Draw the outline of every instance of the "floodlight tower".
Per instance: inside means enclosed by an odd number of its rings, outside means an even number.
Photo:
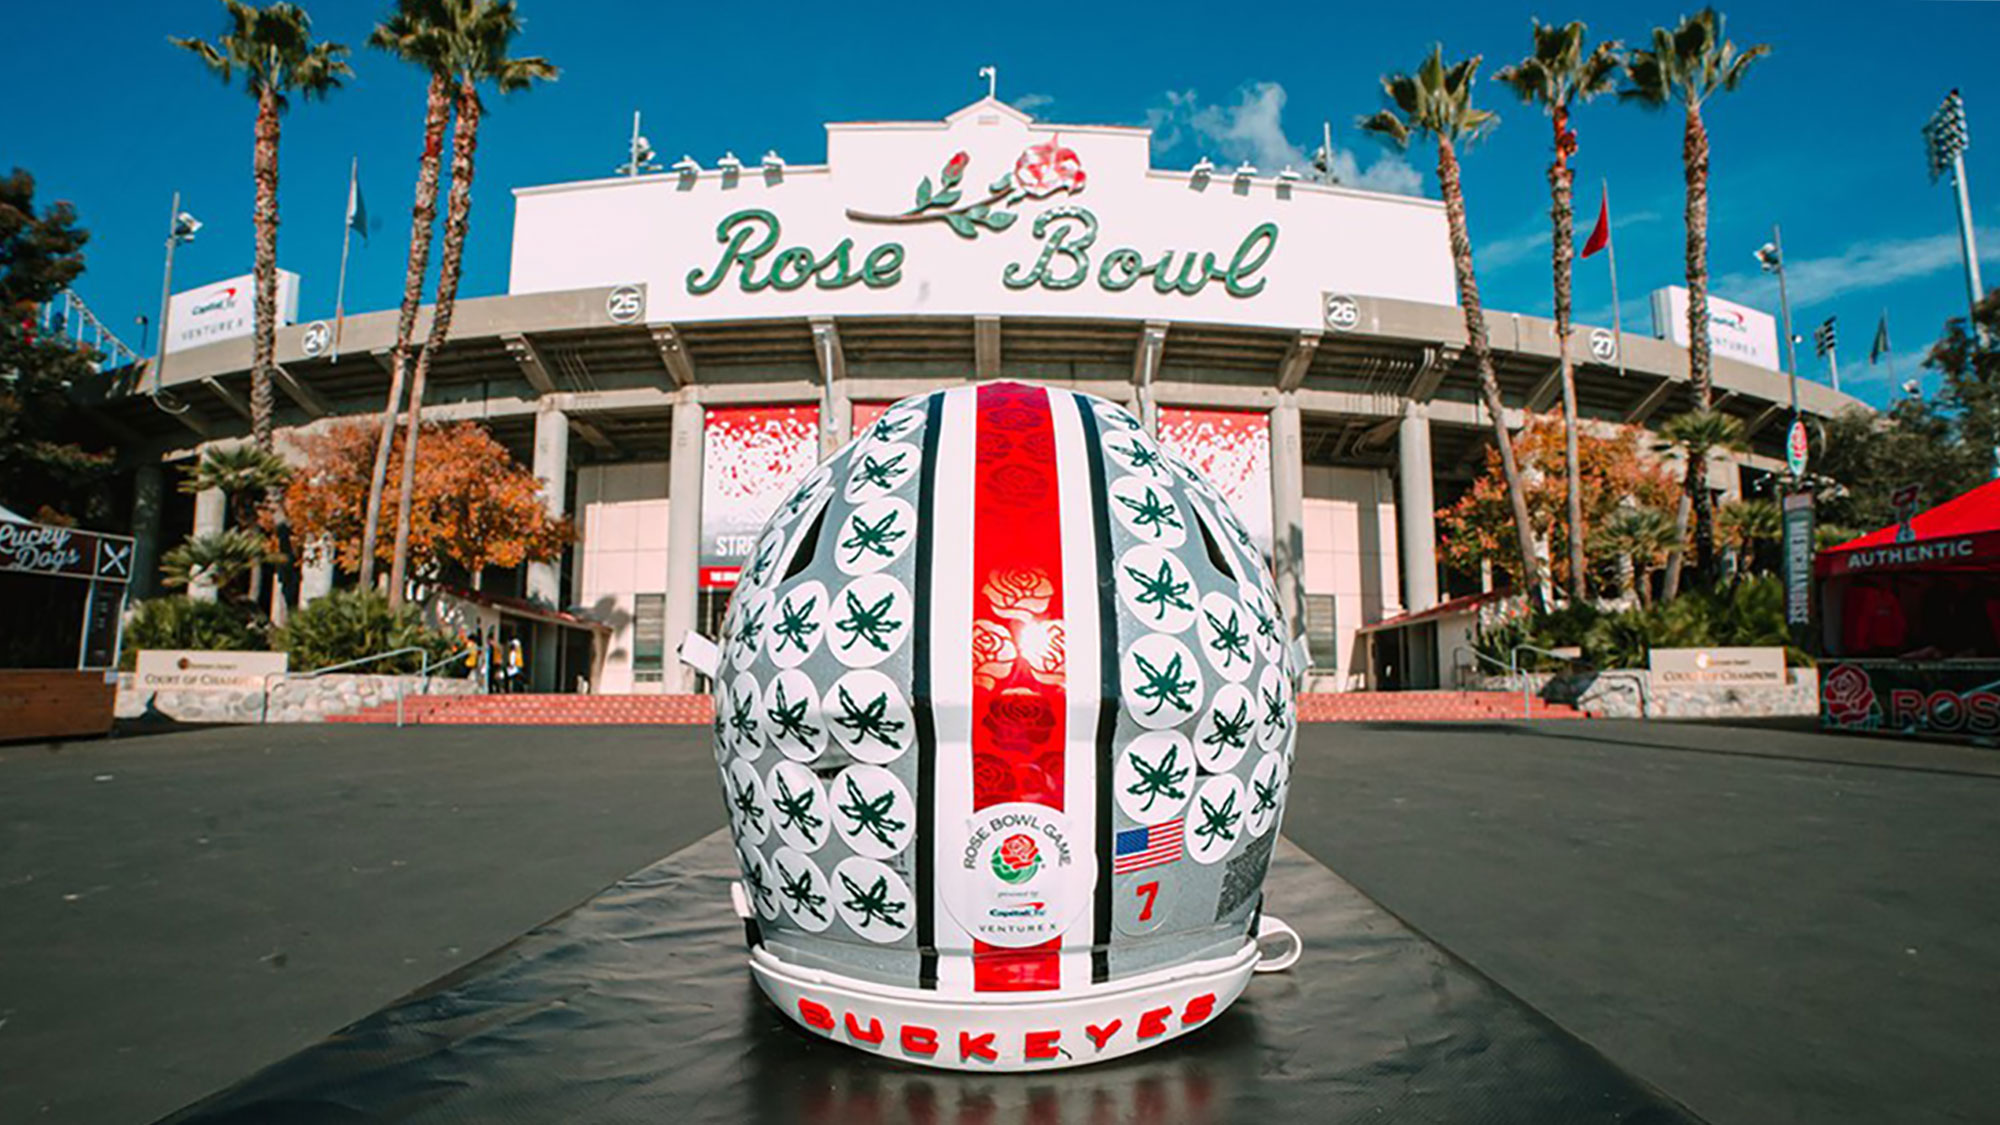
[[[1922,129],[1926,144],[1932,182],[1949,171],[1955,190],[1958,219],[1970,306],[1976,306],[1984,295],[1980,274],[1963,156],[1970,143],[1963,102],[1959,90],[1953,89]]]

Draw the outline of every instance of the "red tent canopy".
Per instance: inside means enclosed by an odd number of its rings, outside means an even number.
[[[1819,553],[1815,570],[1820,578],[1884,572],[2000,572],[2000,480],[1996,480],[1914,516],[1907,525],[1894,524]]]

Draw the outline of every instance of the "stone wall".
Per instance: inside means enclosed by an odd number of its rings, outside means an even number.
[[[1783,687],[1688,686],[1660,689],[1653,686],[1646,670],[1625,670],[1564,674],[1532,673],[1528,676],[1536,694],[1549,702],[1570,704],[1594,716],[1612,718],[1749,718],[1818,715],[1818,671],[1811,667],[1788,668],[1788,683]],[[1519,678],[1489,677],[1483,686],[1490,690],[1521,691]]]
[[[399,683],[406,697],[422,695],[467,695],[476,693],[477,685],[473,679],[332,673],[315,677],[273,677],[268,700],[261,690],[139,692],[134,673],[120,673],[115,712],[118,719],[162,718],[194,723],[319,722],[331,714],[349,713],[379,703],[394,703]]]

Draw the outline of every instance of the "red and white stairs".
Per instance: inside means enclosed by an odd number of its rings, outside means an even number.
[[[582,695],[504,694],[494,695],[412,696],[404,701],[406,724],[570,725],[705,725],[713,720],[710,697],[702,695]],[[1412,691],[1309,694],[1299,696],[1299,715],[1301,722],[1485,722],[1523,718],[1522,696],[1506,691]],[[393,723],[397,717],[393,702],[327,718],[330,722]],[[1531,700],[1526,717],[1537,719],[1577,719],[1589,717],[1570,706]]]

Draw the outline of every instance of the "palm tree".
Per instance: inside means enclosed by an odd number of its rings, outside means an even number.
[[[1434,138],[1437,148],[1437,175],[1444,200],[1458,291],[1470,350],[1496,439],[1517,537],[1523,589],[1539,608],[1542,598],[1534,532],[1511,436],[1508,429],[1477,284],[1457,154],[1457,144],[1476,142],[1497,120],[1497,115],[1472,105],[1471,90],[1482,57],[1476,55],[1446,67],[1439,45],[1413,74],[1391,74],[1381,80],[1390,106],[1359,122],[1361,128],[1405,149],[1415,135]]]
[[[1568,127],[1573,107],[1612,89],[1621,59],[1618,41],[1601,42],[1585,52],[1585,24],[1545,25],[1536,20],[1533,25],[1534,53],[1495,74],[1496,79],[1512,88],[1522,101],[1542,106],[1551,120],[1554,136],[1554,154],[1547,173],[1551,191],[1552,249],[1554,307],[1565,430],[1565,457],[1572,597],[1581,602],[1587,595],[1587,562],[1578,461],[1577,416],[1574,376],[1569,349],[1571,333],[1571,269],[1573,250],[1573,172],[1568,163],[1576,148],[1576,134]]]
[[[212,42],[192,37],[172,37],[170,42],[193,53],[227,85],[239,75],[257,105],[253,167],[255,182],[255,315],[251,394],[252,434],[258,449],[272,449],[273,375],[277,310],[278,155],[281,117],[292,93],[324,98],[352,73],[346,62],[349,48],[337,43],[312,40],[310,16],[294,3],[276,2],[260,9],[239,0],[222,0],[227,16],[225,31]]]
[[[1620,572],[1624,595],[1629,598],[1636,596],[1641,605],[1649,604],[1651,599],[1651,577],[1678,540],[1673,518],[1652,508],[1628,507],[1617,512],[1596,529],[1592,537],[1599,551],[1621,560]]]
[[[1682,21],[1676,29],[1654,28],[1650,48],[1633,50],[1626,62],[1627,85],[1618,96],[1654,109],[1677,103],[1684,111],[1683,159],[1686,188],[1686,275],[1689,294],[1688,323],[1690,376],[1697,413],[1712,406],[1712,392],[1706,257],[1709,144],[1701,107],[1713,94],[1735,90],[1742,82],[1751,64],[1771,50],[1765,43],[1741,49],[1725,38],[1723,17],[1712,6]],[[1711,568],[1714,554],[1712,507],[1706,486],[1706,458],[1696,452],[1688,461],[1684,488],[1693,512],[1697,569],[1704,574]]]
[[[401,409],[411,345],[421,304],[435,224],[443,145],[451,110],[453,83],[448,51],[449,12],[439,0],[399,0],[397,10],[370,32],[369,45],[426,70],[428,77],[423,145],[415,191],[404,291],[392,354],[390,386],[380,428],[365,514],[359,580],[363,589],[373,589],[382,502],[396,422]]]
[[[211,447],[186,474],[180,486],[181,491],[192,494],[212,490],[220,490],[228,500],[232,521],[237,527],[248,528],[254,523],[259,497],[282,489],[292,476],[290,466],[277,454],[250,444]]]
[[[281,492],[291,475],[291,469],[277,453],[249,444],[210,448],[186,474],[179,486],[182,492],[193,494],[216,489],[224,495],[234,530],[264,543],[257,527],[257,512],[270,497]],[[249,566],[251,575],[249,597],[253,603],[259,599],[262,591],[264,552],[260,550]]]
[[[553,81],[559,69],[540,56],[509,57],[506,51],[522,25],[513,0],[435,0],[443,61],[455,87],[455,119],[453,123],[451,181],[439,277],[430,330],[412,374],[389,595],[392,605],[401,605],[405,585],[411,510],[425,380],[432,360],[448,337],[462,266],[463,251],[468,227],[477,136],[483,110],[478,85],[491,81],[503,94],[527,88],[537,81]]]
[[[1743,450],[1747,444],[1741,419],[1712,409],[1703,408],[1680,414],[1668,420],[1657,432],[1661,442],[1654,447],[1658,452],[1679,451],[1689,465],[1705,465],[1713,452],[1720,450]],[[1706,526],[1710,538],[1709,555],[1712,564],[1713,540],[1712,499],[1708,494],[1705,469],[1698,477],[1690,472],[1700,490],[1698,494],[1684,492],[1680,517],[1677,521],[1676,550],[1669,560],[1664,595],[1669,599],[1677,595],[1680,583],[1680,544],[1685,541],[1687,531],[1686,512],[1711,513],[1706,517],[1697,515],[1695,526],[1698,533]],[[1707,571],[1699,562],[1703,555],[1697,544],[1698,570]]]
[[[1717,530],[1736,552],[1734,572],[1738,577],[1750,569],[1757,544],[1779,541],[1783,534],[1782,514],[1774,502],[1764,499],[1745,499],[1724,505],[1716,511]]]
[[[192,591],[205,588],[222,595],[243,574],[261,565],[267,556],[267,545],[263,536],[243,528],[232,528],[189,538],[168,551],[161,558],[163,581],[167,586],[188,588]],[[196,595],[197,600],[214,600],[206,595]]]

